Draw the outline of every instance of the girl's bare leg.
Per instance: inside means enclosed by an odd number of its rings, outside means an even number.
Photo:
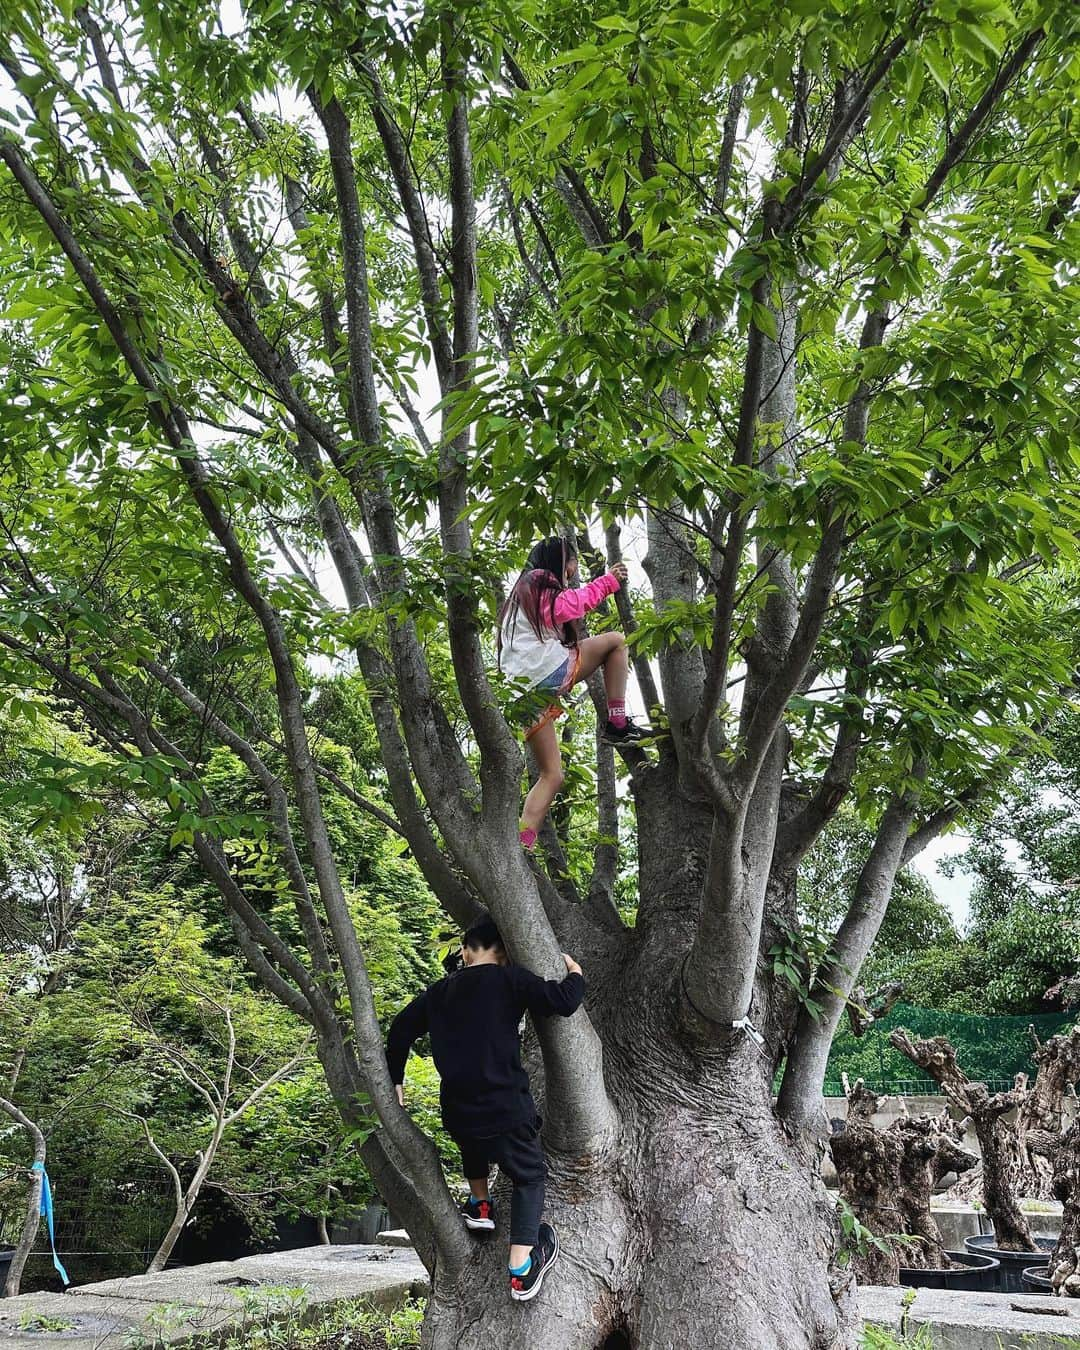
[[[538,771],[538,778],[526,797],[521,814],[521,827],[538,831],[555,797],[562,786],[564,778],[559,742],[555,721],[550,721],[538,730],[530,739],[528,744],[534,755]]]
[[[608,632],[583,639],[578,643],[579,661],[576,683],[585,680],[596,670],[602,667],[607,701],[624,702],[628,676],[628,656],[625,637],[621,632]]]

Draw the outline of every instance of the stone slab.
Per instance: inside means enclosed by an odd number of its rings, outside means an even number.
[[[380,1232],[376,1237],[376,1244],[396,1247],[411,1248],[413,1242],[407,1231],[403,1229],[393,1229]]]
[[[79,1287],[70,1293],[151,1304],[180,1303],[194,1307],[242,1309],[245,1300],[257,1298],[261,1289],[268,1300],[287,1303],[286,1290],[300,1290],[309,1305],[366,1296],[386,1305],[427,1289],[427,1272],[413,1251],[365,1244],[349,1246],[325,1246],[250,1256],[233,1261],[169,1270],[154,1275],[113,1279]]]
[[[1080,1347],[1080,1300],[1065,1300],[1035,1295],[990,1294],[924,1289],[907,1292],[915,1298],[904,1307],[904,1290],[864,1286],[859,1291],[859,1306],[865,1322],[898,1330],[902,1325],[905,1337],[928,1336],[935,1350],[1061,1350],[1065,1347]]]
[[[897,1333],[901,1329],[905,1290],[898,1287],[885,1287],[863,1286],[858,1289],[858,1301],[860,1314],[864,1324],[882,1328]]]
[[[1075,1300],[1057,1299],[1034,1295],[960,1293],[941,1290],[920,1290],[909,1313],[909,1327],[928,1327],[935,1342],[957,1350],[1055,1350],[1064,1342],[1080,1339],[1080,1308]]]
[[[251,1313],[291,1312],[309,1317],[313,1311],[340,1301],[364,1298],[385,1307],[397,1306],[409,1296],[427,1293],[429,1277],[412,1249],[368,1245],[326,1246],[251,1256],[232,1261],[164,1271],[156,1275],[119,1278],[75,1287],[62,1294],[30,1294],[0,1301],[0,1347],[9,1344],[22,1350],[55,1343],[59,1350],[119,1350],[140,1339],[157,1344],[180,1341],[219,1330]]]
[[[0,1300],[0,1345],[29,1350],[45,1345],[61,1347],[65,1350],[94,1350],[98,1346],[119,1347],[143,1325],[140,1310],[105,1299],[89,1297],[77,1301],[68,1294],[47,1293],[31,1294]]]

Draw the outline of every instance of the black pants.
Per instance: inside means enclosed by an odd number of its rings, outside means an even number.
[[[535,1121],[491,1137],[453,1136],[461,1154],[463,1174],[467,1180],[487,1179],[491,1164],[496,1164],[512,1183],[510,1242],[531,1247],[538,1243],[538,1228],[544,1205],[546,1165],[539,1137],[539,1122]]]

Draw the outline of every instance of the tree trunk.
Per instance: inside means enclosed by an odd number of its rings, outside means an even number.
[[[899,1284],[899,1256],[896,1246],[888,1239],[903,1231],[903,1218],[899,1201],[901,1189],[902,1141],[894,1132],[882,1131],[873,1125],[872,1118],[879,1104],[878,1096],[865,1087],[859,1080],[849,1094],[847,1117],[842,1129],[832,1136],[830,1143],[841,1196],[860,1222],[882,1245],[873,1243],[853,1258],[853,1268],[860,1282],[881,1285]]]
[[[1080,1121],[1077,1121],[1059,1142],[1054,1152],[1054,1194],[1063,1204],[1062,1226],[1058,1242],[1049,1262],[1049,1270],[1054,1292],[1060,1295],[1080,1298]]]
[[[546,1216],[559,1233],[563,1253],[533,1305],[511,1302],[506,1269],[509,1192],[504,1183],[495,1188],[499,1226],[494,1242],[476,1243],[470,1264],[453,1289],[435,1283],[422,1342],[427,1350],[588,1350],[617,1345],[652,1350],[823,1350],[857,1345],[853,1279],[831,1269],[839,1235],[834,1206],[817,1172],[782,1131],[771,1106],[769,1065],[745,1036],[728,1049],[702,1053],[687,1047],[671,992],[681,956],[673,945],[660,960],[627,934],[620,960],[590,984],[590,1016],[603,1037],[605,1077],[620,1125],[604,1155],[573,1159],[550,1152]]]
[[[859,1278],[863,1283],[898,1284],[900,1266],[919,1269],[944,1269],[951,1265],[944,1249],[942,1237],[929,1205],[936,1186],[949,1171],[965,1171],[976,1165],[977,1157],[961,1147],[964,1127],[944,1113],[894,1121],[884,1132],[871,1123],[881,1099],[858,1081],[849,1096],[845,1127],[831,1139],[832,1151],[842,1195],[859,1220],[884,1246],[872,1245],[852,1262]],[[904,1243],[895,1241],[903,1236],[914,1240]]]
[[[1053,1152],[1061,1137],[1064,1099],[1080,1079],[1080,1024],[1068,1033],[1054,1036],[1042,1044],[1036,1041],[1035,1058],[1038,1067],[1035,1082],[1024,1098],[1018,1110],[1015,1127],[1020,1164],[1017,1188],[1021,1196],[1046,1200],[1052,1197],[1054,1182]]]
[[[185,1203],[178,1207],[166,1233],[154,1256],[147,1267],[146,1274],[150,1275],[162,1272],[183,1230],[191,1215],[191,1208]]]
[[[154,1274],[163,1270],[192,1214],[217,1152],[222,1130],[220,1120],[215,1129],[215,1133],[199,1163],[192,1179],[178,1198],[174,1216],[165,1235],[147,1268],[146,1275]]]
[[[13,1298],[19,1294],[22,1275],[41,1223],[41,1201],[43,1185],[43,1173],[39,1170],[30,1170],[29,1183],[24,1221],[19,1241],[13,1255],[4,1287],[4,1296]],[[33,1162],[44,1164],[46,1156],[46,1142],[41,1129],[10,1101],[0,1096],[0,1108],[29,1134],[33,1147]]]
[[[955,1050],[945,1036],[914,1042],[903,1028],[898,1028],[890,1034],[889,1041],[939,1084],[947,1097],[962,1115],[970,1116],[980,1143],[984,1205],[993,1225],[996,1245],[1003,1250],[1030,1251],[1035,1249],[1034,1238],[1027,1220],[1019,1208],[1016,1189],[1022,1169],[1016,1132],[1004,1120],[1005,1115],[1022,1103],[1026,1090],[1026,1075],[1018,1075],[1014,1088],[1010,1092],[990,1094],[985,1084],[969,1080],[958,1065]]]
[[[931,1199],[939,1182],[950,1172],[965,1172],[975,1167],[978,1161],[976,1155],[963,1148],[964,1127],[944,1110],[939,1115],[895,1120],[887,1132],[896,1134],[900,1140],[902,1155],[899,1200],[903,1218],[902,1233],[917,1240],[906,1245],[901,1254],[901,1265],[917,1269],[940,1269],[949,1267],[941,1233],[931,1210]]]

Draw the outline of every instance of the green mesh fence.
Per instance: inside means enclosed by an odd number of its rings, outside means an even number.
[[[875,1092],[892,1095],[934,1094],[940,1091],[935,1083],[920,1073],[914,1064],[888,1043],[889,1031],[904,1026],[916,1039],[945,1035],[956,1049],[960,1066],[972,1080],[986,1081],[992,1092],[1011,1088],[1016,1072],[1035,1073],[1031,1026],[1041,1041],[1072,1026],[1078,1020],[1075,1013],[1016,1016],[971,1016],[897,1004],[888,1015],[872,1025],[862,1038],[854,1037],[845,1018],[833,1041],[826,1074],[825,1096],[843,1096],[842,1076],[845,1072],[852,1084],[859,1077]]]

